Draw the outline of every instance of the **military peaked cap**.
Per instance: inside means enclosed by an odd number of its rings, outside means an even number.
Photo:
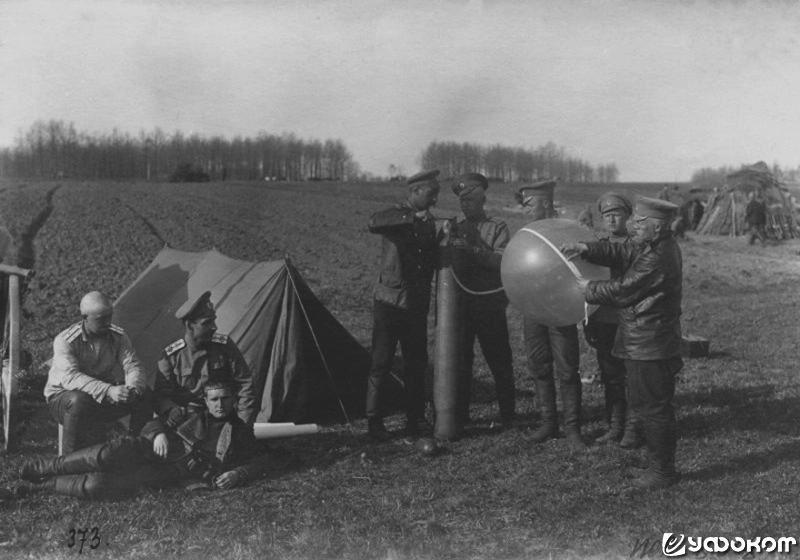
[[[486,177],[479,173],[466,173],[457,177],[451,188],[454,193],[458,196],[466,195],[472,192],[476,189],[481,189],[484,191],[490,187]]]
[[[429,170],[420,172],[408,178],[406,182],[409,187],[415,187],[426,186],[429,184],[434,184],[438,186],[438,177],[441,171],[437,170]]]
[[[551,201],[552,201],[554,194],[554,190],[557,183],[556,180],[546,180],[543,181],[520,187],[514,195],[515,199],[520,205],[525,206],[529,205],[535,198],[545,197]]]
[[[624,195],[613,192],[605,192],[598,200],[598,208],[601,214],[612,210],[619,209],[624,210],[629,216],[632,212],[632,205],[629,199]]]
[[[642,217],[649,217],[661,219],[672,219],[677,211],[678,206],[668,201],[641,196],[637,196],[635,200],[635,214]]]
[[[179,320],[188,321],[195,321],[202,318],[211,317],[216,317],[214,307],[210,300],[211,296],[211,291],[206,291],[197,298],[190,300],[185,303],[177,310],[175,315]]]

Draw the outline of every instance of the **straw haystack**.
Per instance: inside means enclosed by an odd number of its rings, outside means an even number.
[[[750,192],[760,193],[767,206],[767,220],[766,233],[769,238],[778,240],[800,237],[800,224],[797,212],[783,184],[776,179],[764,162],[759,162],[751,166],[747,166],[738,171],[727,176],[723,188],[709,195],[703,217],[697,228],[697,233],[706,234],[738,236],[745,233],[746,226],[744,222],[745,210]]]

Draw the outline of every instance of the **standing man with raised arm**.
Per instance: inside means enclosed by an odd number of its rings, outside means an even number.
[[[503,252],[510,239],[509,229],[506,223],[500,219],[488,217],[485,211],[486,194],[489,184],[485,176],[478,173],[466,173],[456,178],[451,190],[458,196],[463,216],[458,219],[451,234],[463,253],[463,266],[458,270],[463,287],[471,291],[464,294],[465,318],[465,333],[462,368],[458,386],[459,391],[458,408],[462,424],[468,423],[474,358],[474,345],[476,337],[495,382],[502,427],[511,427],[515,419],[515,391],[512,358],[506,312],[508,301],[502,289],[500,266]]]
[[[588,303],[613,306],[622,310],[612,354],[625,361],[630,406],[642,420],[650,465],[631,484],[636,487],[650,489],[670,486],[679,480],[675,465],[677,438],[676,420],[672,401],[675,390],[675,377],[683,365],[680,349],[681,340],[682,262],[681,250],[669,227],[678,207],[672,202],[637,196],[634,210],[631,243],[611,243],[593,242],[565,244],[561,249],[568,256],[579,255],[587,261],[599,265],[623,268],[623,275],[606,281],[579,280]]]
[[[112,300],[96,290],[85,295],[80,302],[81,320],[57,335],[53,344],[53,359],[44,393],[52,417],[63,426],[63,453],[67,454],[82,448],[105,440],[105,435],[97,432],[98,427],[131,414],[129,430],[132,435],[138,435],[144,425],[153,415],[152,392],[148,387],[146,372],[140,363],[128,337],[123,329],[111,323],[113,312]]]
[[[404,367],[406,429],[411,436],[428,428],[424,416],[424,383],[428,360],[427,337],[427,318],[431,296],[431,286],[437,259],[437,230],[430,209],[437,203],[440,186],[438,180],[439,170],[420,172],[407,180],[408,196],[406,201],[373,214],[369,221],[369,232],[381,235],[381,249],[380,270],[373,294],[372,363],[368,379],[366,410],[369,436],[376,441],[385,441],[391,437],[383,422],[384,413],[382,399],[385,379],[389,375],[398,342],[403,353]]]

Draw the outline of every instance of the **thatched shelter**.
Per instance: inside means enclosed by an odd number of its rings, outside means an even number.
[[[697,233],[736,236],[745,234],[744,215],[750,193],[755,192],[764,199],[767,209],[767,220],[766,233],[769,238],[778,240],[800,237],[800,225],[797,212],[784,185],[770,172],[768,166],[762,161],[751,166],[747,166],[727,176],[723,188],[709,195],[703,217],[697,228]]]

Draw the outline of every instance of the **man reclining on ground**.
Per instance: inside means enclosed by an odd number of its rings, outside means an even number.
[[[174,429],[170,429],[158,418],[152,420],[143,429],[140,437],[130,437],[89,447],[54,459],[40,459],[23,464],[19,471],[20,480],[10,490],[0,491],[0,499],[22,498],[34,492],[47,491],[88,500],[118,500],[134,496],[143,488],[160,488],[177,484],[191,488],[198,487],[228,489],[248,483],[266,473],[271,467],[278,468],[286,462],[267,451],[255,437],[252,428],[236,416],[236,391],[230,383],[214,381],[204,386],[207,410],[194,413]]]

